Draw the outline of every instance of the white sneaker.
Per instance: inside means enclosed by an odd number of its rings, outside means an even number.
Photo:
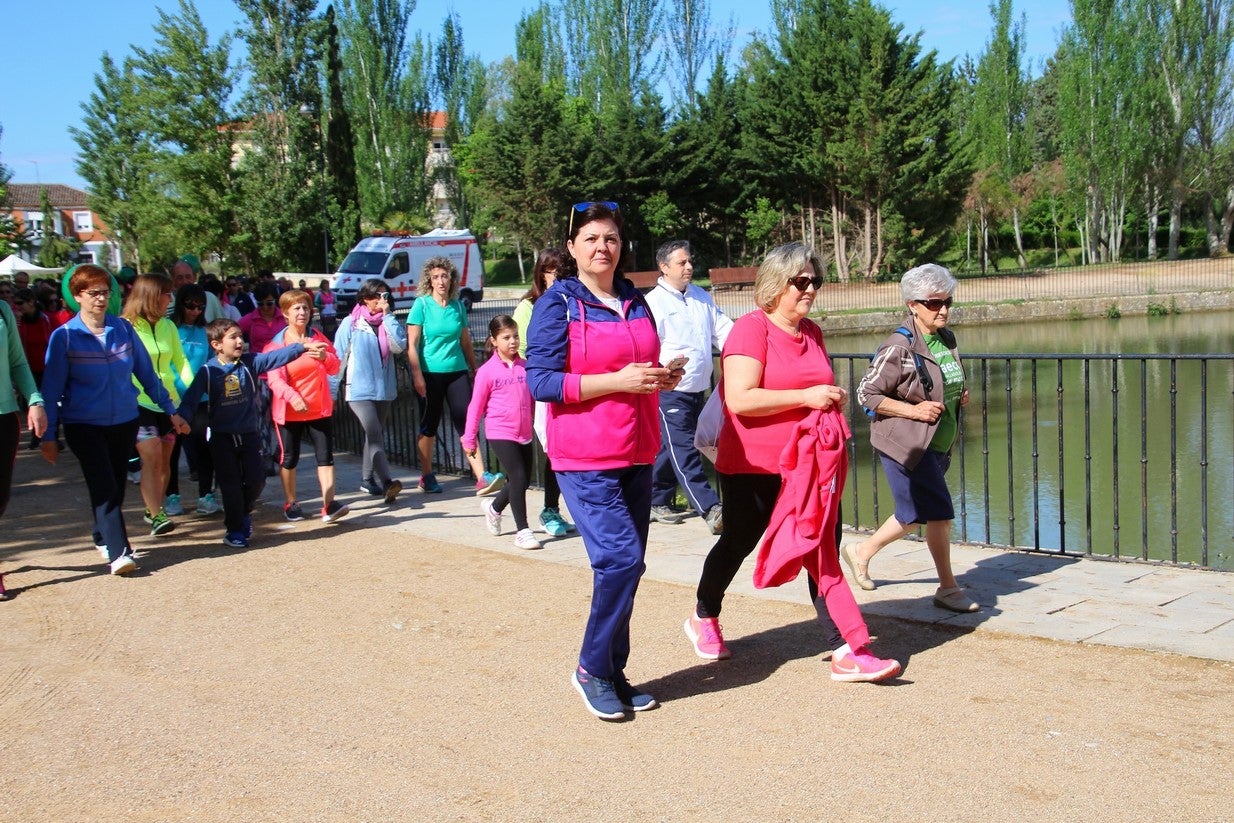
[[[175,516],[184,514],[179,494],[168,494],[165,499],[164,510],[168,516]]]
[[[515,537],[514,542],[515,547],[520,549],[531,550],[541,549],[542,545],[535,537],[530,527],[518,531]]]
[[[502,528],[503,513],[494,511],[492,498],[483,498],[481,501],[481,508],[484,514],[488,531],[493,535],[497,536],[501,534]]]
[[[95,544],[95,548],[99,553],[102,559],[109,562],[110,558],[109,552],[107,546],[103,544]]]
[[[199,497],[197,502],[196,513],[202,515],[208,515],[217,513],[221,510],[221,506],[215,499],[213,493],[207,493],[206,495]]]
[[[110,571],[112,575],[124,575],[137,570],[138,566],[131,555],[126,554],[118,558],[110,563]]]

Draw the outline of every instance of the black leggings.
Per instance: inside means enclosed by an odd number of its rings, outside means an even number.
[[[443,404],[449,404],[450,416],[457,436],[461,436],[465,430],[467,409],[471,399],[472,385],[468,370],[445,373],[423,372],[427,394],[419,400],[421,417],[420,436],[436,437],[441,419]]]
[[[489,440],[488,445],[496,454],[501,467],[507,477],[507,483],[496,496],[493,505],[495,511],[502,512],[509,503],[518,531],[528,528],[526,501],[526,493],[529,483],[529,470],[533,457],[532,443],[522,444],[507,440]]]
[[[10,499],[18,443],[20,436],[20,425],[18,412],[4,415],[0,415],[0,517],[4,514]]]
[[[769,522],[781,485],[781,476],[770,474],[743,474],[729,475],[718,473],[722,500],[741,501],[740,510],[725,511],[724,530],[705,560],[697,591],[697,613],[699,617],[719,618],[725,592],[744,561],[757,545]],[[811,598],[827,643],[833,651],[845,642],[827,610],[824,599],[818,596],[815,582],[811,578],[808,582]],[[841,519],[837,515],[836,532],[837,548],[842,532]]]
[[[557,480],[556,473],[552,467],[551,462],[546,454],[544,464],[543,478],[544,500],[543,504],[544,508],[560,509],[560,488]]]
[[[310,420],[288,421],[283,424],[275,424],[276,432],[280,450],[279,463],[282,469],[293,470],[298,466],[302,440],[307,433],[314,447],[316,462],[318,467],[333,466],[333,418],[328,417]]]

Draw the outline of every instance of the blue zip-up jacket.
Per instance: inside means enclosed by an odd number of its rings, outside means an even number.
[[[177,326],[182,349],[189,366],[189,373],[195,376],[197,372],[211,356],[212,350],[208,342],[205,326],[187,325]],[[188,386],[182,383],[179,372],[175,374],[179,395],[183,397]]]
[[[155,372],[149,355],[131,324],[122,318],[111,315],[105,315],[104,342],[100,342],[77,315],[53,331],[48,344],[42,388],[48,419],[48,428],[43,437],[44,442],[55,440],[56,425],[60,422],[110,426],[133,420],[138,415],[138,389],[133,380],[137,379],[148,395],[165,413],[174,414],[176,409],[164,385]]]
[[[386,332],[389,349],[389,356],[386,363],[381,362],[378,338],[372,327],[365,321],[356,321],[350,314],[342,318],[335,337],[334,345],[344,372],[345,391],[340,395],[348,401],[389,401],[397,398],[396,371],[397,355],[403,354],[407,348],[406,327],[392,314],[388,313],[383,316],[382,325]]]
[[[302,343],[294,343],[272,351],[258,354],[244,353],[236,363],[224,364],[216,357],[210,359],[198,370],[180,406],[180,415],[190,421],[204,395],[209,405],[208,420],[213,434],[235,435],[256,433],[259,429],[256,380],[257,375],[288,364],[304,353],[305,349]]]
[[[599,301],[577,278],[559,278],[535,304],[529,326],[526,373],[533,398],[550,403],[547,410],[547,447],[554,469],[570,471],[606,470],[653,462],[660,446],[658,399],[656,393],[640,394],[618,392],[587,400],[581,399],[581,383],[583,375],[615,372],[633,362],[659,363],[659,340],[652,315],[638,290],[622,277],[613,282],[624,311],[624,317]]]

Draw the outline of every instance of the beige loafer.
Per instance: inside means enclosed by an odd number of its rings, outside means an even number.
[[[969,613],[978,611],[980,605],[968,598],[960,586],[946,589],[940,588],[936,591],[933,600],[935,606],[959,613]]]
[[[848,567],[854,579],[861,589],[868,591],[876,590],[876,585],[868,574],[868,563],[860,563],[855,556],[852,543],[841,547],[840,554]]]

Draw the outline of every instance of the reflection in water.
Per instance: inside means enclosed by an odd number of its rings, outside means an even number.
[[[1057,360],[1051,355],[1065,353],[1227,354],[1234,351],[1234,316],[1221,312],[1154,318],[1042,322],[956,329],[973,399],[965,414],[963,439],[956,452],[948,478],[957,502],[957,538],[977,542],[1199,563],[1221,568],[1234,569],[1234,360]],[[855,459],[846,494],[846,520],[871,529],[891,512],[891,496],[873,462],[865,416],[855,406],[850,416],[854,431]],[[828,337],[839,381],[852,388],[884,334]],[[1043,360],[1010,360],[997,354],[1042,354]]]

